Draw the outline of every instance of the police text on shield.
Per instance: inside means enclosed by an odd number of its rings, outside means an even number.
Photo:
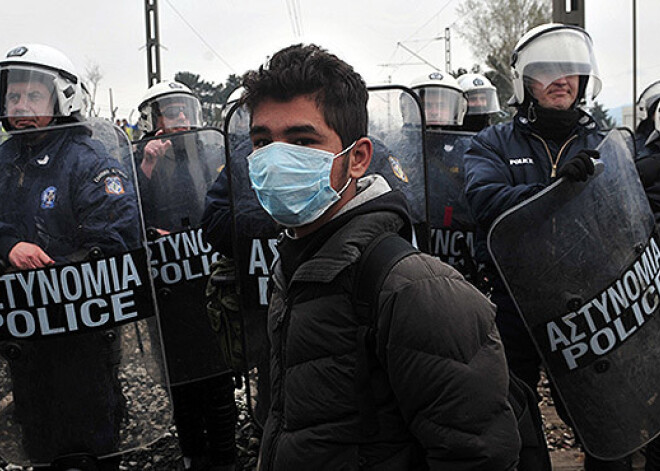
[[[35,270],[8,273],[0,277],[0,340],[9,338],[22,339],[61,335],[100,328],[107,328],[151,315],[140,313],[136,303],[136,292],[144,289],[145,284],[143,279],[146,275],[146,267],[139,269],[139,261],[134,259],[134,253],[127,253],[119,256],[71,265],[57,266]]]
[[[589,365],[595,360],[619,347],[641,330],[644,326],[660,309],[660,250],[655,239],[651,238],[644,250],[629,268],[613,283],[577,309],[545,324],[545,333],[551,355],[551,359],[571,370]]]

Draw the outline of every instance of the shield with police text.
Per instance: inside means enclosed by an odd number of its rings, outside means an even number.
[[[230,367],[223,349],[223,322],[218,313],[206,310],[205,292],[212,264],[221,257],[203,237],[201,225],[206,193],[225,165],[224,137],[218,129],[206,128],[149,137],[134,143],[137,178],[149,244],[151,268],[159,307],[160,323],[168,369],[170,384],[174,386],[217,376],[228,371]]]
[[[425,131],[424,116],[417,95],[408,88],[397,86],[378,86],[369,88],[368,113],[369,117],[368,134],[373,143],[373,156],[367,174],[376,173],[382,175],[393,189],[403,192],[409,204],[417,246],[424,251],[428,251],[429,237],[429,221],[427,200],[425,148],[424,135]]]
[[[477,280],[477,268],[474,258],[474,247],[476,223],[472,215],[464,193],[464,154],[469,146],[474,133],[431,129],[426,130],[426,147],[428,166],[428,192],[431,232],[431,253],[462,272],[470,281]]]
[[[252,151],[252,145],[249,134],[248,112],[246,107],[235,105],[229,112],[225,125],[228,178],[223,180],[229,189],[232,223],[232,246],[240,294],[239,299],[244,343],[245,369],[248,373],[248,384],[249,404],[255,420],[261,425],[265,423],[270,403],[270,344],[267,332],[268,288],[271,266],[277,255],[276,242],[278,227],[268,214],[261,206],[250,184],[247,157]],[[229,207],[221,209],[229,211]]]
[[[657,399],[660,383],[658,368],[660,361],[660,247],[652,213],[637,174],[628,142],[632,135],[613,129],[599,146],[600,158],[595,175],[586,182],[572,182],[561,178],[549,187],[500,216],[491,227],[488,238],[489,250],[541,355],[586,450],[598,458],[611,459],[622,457],[639,448],[660,433],[660,403]]]
[[[0,228],[2,272],[0,282],[0,454],[10,462],[25,465],[47,465],[64,456],[80,454],[108,457],[150,444],[167,431],[171,418],[145,240],[137,194],[131,146],[124,132],[103,119],[81,123],[10,132],[0,138]]]

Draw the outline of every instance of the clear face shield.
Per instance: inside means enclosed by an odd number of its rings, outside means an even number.
[[[588,97],[592,99],[596,97],[601,89],[601,81],[590,37],[581,31],[573,29],[559,29],[559,30],[546,33],[534,38],[518,52],[515,62],[515,71],[521,71],[525,85],[528,89],[533,82],[544,89],[559,79],[572,76],[585,76],[589,78],[584,95],[577,98]]]
[[[467,106],[467,103],[463,93],[453,89],[442,87],[425,87],[416,91],[420,94],[423,103],[427,126],[458,126],[462,125]]]
[[[157,97],[150,101],[150,105],[151,119],[155,129],[160,129],[168,131],[179,130],[186,130],[202,126],[202,116],[200,104],[197,99],[187,94],[169,94],[162,97]]]
[[[493,114],[499,112],[500,110],[499,100],[495,89],[489,88],[484,88],[480,89],[474,89],[466,92],[468,102],[467,115],[476,115]]]
[[[46,127],[56,117],[61,116],[57,105],[57,97],[55,85],[56,75],[44,70],[25,66],[21,67],[12,65],[0,68],[0,97],[2,97],[0,111],[0,119],[9,123],[12,129],[25,129]]]

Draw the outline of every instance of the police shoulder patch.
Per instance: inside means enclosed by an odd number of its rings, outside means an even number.
[[[120,176],[112,175],[114,176],[109,176],[105,178],[105,190],[107,194],[114,195],[121,195],[125,193],[124,186]]]
[[[388,158],[390,165],[395,176],[405,183],[408,183],[408,178],[399,161],[396,157],[390,155]]]
[[[55,186],[50,186],[43,190],[41,195],[40,202],[40,207],[43,209],[53,209],[55,206],[56,196],[57,190]]]
[[[104,169],[96,175],[93,179],[94,182],[97,183],[109,176],[118,176],[123,178],[128,179],[128,177],[125,172],[118,168],[108,168]]]

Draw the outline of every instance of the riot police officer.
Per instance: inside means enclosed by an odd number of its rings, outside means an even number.
[[[660,141],[658,138],[658,132],[654,133],[652,132],[657,129],[654,118],[660,101],[660,79],[649,85],[640,95],[637,103],[639,123],[635,131],[637,153],[639,157],[660,152]],[[655,136],[651,137],[652,133]]]
[[[162,250],[153,250],[152,267],[165,269],[166,261],[180,263],[184,271],[194,272],[192,266],[198,266],[201,271],[176,281],[163,270],[155,281],[160,304],[161,328],[168,362],[171,394],[179,441],[184,457],[184,467],[188,470],[234,470],[236,408],[234,400],[234,386],[228,366],[222,363],[217,328],[208,318],[204,298],[208,267],[215,255],[198,254],[185,258],[179,250],[162,256]],[[138,108],[140,115],[138,125],[144,137],[135,147],[141,196],[147,226],[155,230],[153,247],[175,246],[178,235],[195,240],[198,247],[203,245],[198,238],[201,233],[199,228],[206,192],[225,162],[222,149],[217,143],[223,140],[218,130],[202,130],[201,103],[188,87],[175,81],[164,81],[149,88]]]
[[[0,197],[3,202],[0,212],[0,257],[6,268],[12,271],[37,269],[90,259],[90,253],[105,257],[133,250],[140,244],[137,201],[133,185],[124,168],[100,142],[91,138],[92,129],[78,123],[83,121],[84,100],[80,77],[70,60],[61,52],[51,47],[37,44],[24,44],[11,49],[0,62],[0,120],[10,136],[0,147]],[[50,331],[51,338],[15,344],[3,342],[1,351],[10,365],[16,420],[21,425],[24,459],[39,467],[51,469],[49,464],[73,454],[89,455],[89,461],[99,456],[116,455],[120,450],[120,426],[126,412],[125,399],[117,375],[121,346],[114,329],[73,336],[53,335],[60,332]],[[117,470],[120,459],[116,456],[102,460],[95,469]]]
[[[592,158],[598,158],[598,152],[594,150],[603,139],[596,123],[581,107],[588,94],[593,98],[599,93],[601,85],[591,39],[583,29],[569,25],[545,24],[530,30],[518,42],[513,52],[512,65],[514,96],[511,103],[518,110],[512,122],[489,127],[474,137],[465,157],[466,173],[466,195],[481,232],[481,249],[476,252],[488,264],[492,264],[485,250],[485,235],[493,221],[503,212],[544,189],[559,177],[582,181],[595,172]],[[492,298],[498,307],[497,319],[511,371],[535,389],[539,379],[540,358],[500,278],[492,268],[491,275],[494,284]],[[628,470],[631,465],[630,458],[606,463],[586,453],[585,470]],[[558,412],[566,422],[571,423],[560,400],[555,400]]]
[[[656,222],[660,222],[660,110],[657,104],[660,99],[660,96],[653,105],[654,111],[652,117],[648,118],[652,120],[654,127],[646,140],[646,145],[641,148],[637,148],[637,154],[636,164],[640,178],[645,190],[652,210],[655,216]]]
[[[422,103],[426,119],[426,149],[428,165],[428,193],[431,230],[431,253],[458,269],[474,283],[477,277],[471,251],[473,246],[474,226],[463,192],[464,187],[463,156],[473,134],[460,131],[468,106],[468,101],[457,80],[445,71],[435,71],[416,79],[409,85],[418,95]]]
[[[466,95],[468,102],[467,112],[463,122],[462,130],[473,132],[477,132],[490,125],[492,116],[500,111],[500,106],[496,88],[492,84],[485,75],[473,73],[460,75],[457,80]]]
[[[445,129],[458,129],[463,123],[463,118],[467,109],[467,101],[461,88],[455,78],[445,71],[434,71],[429,74],[419,77],[412,81],[410,88],[418,94],[421,100],[425,115],[427,127],[441,127]]]

